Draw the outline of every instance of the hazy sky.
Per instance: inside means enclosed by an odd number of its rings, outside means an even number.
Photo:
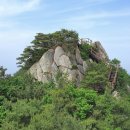
[[[111,59],[115,57],[122,61],[122,66],[130,72],[130,66],[129,68],[130,60],[129,54],[130,50],[130,0],[0,0],[0,65],[2,65],[8,69],[8,73],[14,73],[18,69],[16,63],[16,59],[22,52],[25,47],[30,44],[30,43],[34,38],[35,34],[39,32],[47,33],[56,31],[62,28],[70,29],[74,30],[78,32],[80,37],[88,37],[93,40],[96,41],[96,40],[100,41],[108,53],[108,54]]]

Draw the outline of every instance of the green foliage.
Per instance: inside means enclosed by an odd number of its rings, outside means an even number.
[[[4,107],[2,106],[0,106],[0,127],[3,120],[4,118],[5,120],[6,115],[6,111]]]
[[[96,118],[97,122],[96,124],[98,129],[106,130],[107,129],[122,129],[120,130],[124,129],[127,130],[130,128],[124,123],[129,122],[130,116],[130,111],[129,106],[130,108],[130,103],[125,99],[123,99],[117,100],[112,97],[112,96],[107,93],[106,93],[103,95],[98,97],[95,109],[93,115]]]
[[[36,113],[40,111],[41,101],[37,100],[32,100],[29,102],[26,100],[21,100],[17,101],[15,104],[11,104],[11,111],[7,111],[7,115],[8,115],[6,119],[5,117],[5,119],[2,126],[4,130],[5,129],[9,129],[10,125],[11,126],[13,127],[11,128],[20,129],[24,127],[26,127],[30,124],[31,120],[31,117],[36,114]]]
[[[118,59],[114,58],[111,62],[112,64],[119,65],[120,63],[120,61]]]
[[[65,51],[69,50],[74,55],[77,44],[81,53],[82,59],[86,61],[89,59],[91,46],[87,44],[82,44],[78,46],[78,35],[75,31],[71,31],[63,29],[61,31],[57,31],[53,33],[49,34],[38,33],[35,38],[31,43],[31,45],[24,49],[23,54],[17,59],[19,64],[22,68],[13,76],[7,75],[5,74],[6,70],[3,66],[0,66],[0,130],[129,130],[130,126],[130,98],[129,94],[127,90],[127,86],[130,86],[130,75],[123,68],[119,68],[117,80],[116,89],[120,93],[120,97],[115,98],[110,94],[108,76],[109,72],[109,68],[102,62],[98,64],[94,62],[89,64],[83,80],[80,86],[78,88],[75,83],[67,81],[67,75],[63,75],[63,72],[58,72],[53,81],[45,84],[37,81],[27,73],[27,69],[41,58],[42,55],[51,48],[54,49],[58,46],[62,46]],[[115,65],[121,64],[118,59],[114,59],[110,62]],[[77,65],[72,65],[72,69],[77,69]],[[92,48],[97,52],[96,48]]]
[[[129,130],[130,126],[130,97],[122,87],[129,84],[130,77],[124,69],[120,68],[118,74],[117,89],[124,92],[118,99],[112,97],[112,96],[106,89],[108,81],[107,77],[108,75],[108,68],[102,63],[91,63],[88,68],[81,86],[77,87],[72,83],[66,80],[66,76],[62,76],[62,73],[58,73],[55,78],[55,81],[44,84],[40,82],[36,81],[28,74],[22,69],[13,76],[6,78],[0,79],[0,130]],[[98,85],[103,85],[103,93],[101,94],[98,93],[92,89],[90,89]]]
[[[79,48],[82,59],[85,60],[89,59],[90,52],[91,46],[88,44],[82,44],[78,46],[80,47]]]
[[[118,72],[117,82],[117,86],[116,87],[119,92],[120,90],[120,93],[126,95],[127,92],[128,94],[128,91],[127,88],[128,90],[127,86],[130,85],[129,82],[130,84],[130,79],[128,74],[125,69],[121,68],[120,68]]]
[[[27,47],[27,49],[26,47],[20,57],[17,58],[19,66],[23,68],[27,69],[32,65],[37,62],[46,51],[51,48],[54,48],[59,45],[64,47],[65,49],[67,46],[67,50],[70,49],[71,51],[74,50],[74,45],[75,47],[78,43],[78,35],[75,31],[71,31],[64,29],[60,30],[62,31],[57,31],[51,34],[47,34],[39,33],[35,36],[35,38],[31,43],[32,45]]]
[[[55,91],[57,92],[53,92],[54,96],[53,98],[56,106],[56,109],[60,111],[62,107],[66,108],[66,110],[72,115],[77,117],[75,118],[83,119],[89,116],[90,115],[95,104],[96,95],[95,91],[89,90],[87,90],[83,88],[74,88],[74,86],[70,84],[71,85],[69,85],[62,89],[58,90]]]
[[[108,70],[105,64],[101,63],[98,63],[98,64],[94,62],[95,63],[92,63],[90,64],[88,69],[84,77],[84,80],[82,82],[82,86],[86,88],[89,87],[87,88],[92,88],[99,92],[102,92],[100,93],[104,92],[106,85],[107,87],[108,81]]]
[[[72,65],[72,70],[77,69],[78,69],[77,65]]]
[[[118,90],[119,91],[121,95],[126,96],[124,95],[129,95],[128,85],[129,87],[130,85],[130,76],[125,69],[123,69],[120,65],[121,62],[117,59],[115,58],[110,62],[114,65],[119,65],[119,67],[117,75],[116,90]]]
[[[76,113],[77,117],[79,117],[81,119],[85,119],[85,118],[90,116],[92,113],[93,109],[95,105],[96,97],[97,96],[95,92],[90,90],[87,90],[82,88],[80,89],[76,89],[75,95],[76,97],[75,101],[76,105]]]

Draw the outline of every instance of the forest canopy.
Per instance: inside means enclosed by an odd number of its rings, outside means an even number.
[[[2,66],[0,68],[0,130],[129,130],[130,126],[130,76],[125,69],[120,66],[119,68],[115,86],[112,90],[108,77],[110,69],[103,61],[97,63],[93,61],[88,63],[87,69],[81,82],[77,88],[76,84],[74,82],[67,80],[66,75],[62,76],[62,72],[57,72],[55,79],[43,84],[43,83],[38,81],[27,72],[28,68],[40,59],[44,52],[45,52],[49,49],[59,45],[62,46],[66,45],[70,50],[78,44],[78,34],[74,31],[70,31],[63,29],[54,33],[48,34],[38,33],[35,38],[31,43],[31,45],[24,49],[23,54],[17,59],[21,69],[11,76],[5,73],[7,69]],[[78,47],[81,52],[81,56],[83,60],[87,63],[89,58],[89,54],[91,46],[85,44]],[[114,67],[120,63],[119,59],[114,59],[109,62],[114,66]],[[113,95],[113,92],[117,92],[116,96]],[[75,65],[72,69],[77,69]]]

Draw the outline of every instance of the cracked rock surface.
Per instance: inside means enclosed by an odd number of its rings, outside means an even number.
[[[83,60],[80,55],[80,52],[77,46],[75,53],[75,54],[70,53],[72,52],[65,52],[63,48],[60,46],[58,46],[54,49],[50,49],[46,52],[43,55],[39,61],[33,65],[31,67],[29,70],[30,74],[36,79],[39,81],[43,81],[41,82],[45,83],[51,80],[55,80],[55,77],[58,71],[62,72],[62,73],[67,75],[68,80],[75,81],[77,83],[78,83],[82,80],[83,76],[84,73],[87,68],[87,64]],[[73,66],[76,66],[76,68],[73,68]]]
[[[68,49],[66,49],[62,46],[58,46],[52,49],[49,49],[48,51],[44,53],[38,62],[37,61],[34,65],[33,64],[29,70],[30,73],[36,80],[41,81],[44,83],[45,83],[51,80],[55,81],[55,78],[58,72],[62,72],[61,73],[66,75],[68,79],[68,80],[73,81],[78,85],[79,85],[81,80],[83,79],[84,75],[87,70],[88,66],[86,62],[86,61],[83,60],[80,54],[80,50],[79,50],[78,46],[76,46],[72,48],[74,50]],[[97,48],[99,51],[100,55],[103,61],[104,60],[109,61],[109,59],[105,50],[102,46],[100,42],[94,42],[96,43],[92,43],[92,46]],[[89,58],[90,62],[94,62],[90,59]]]

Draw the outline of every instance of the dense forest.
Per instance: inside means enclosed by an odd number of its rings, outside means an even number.
[[[69,31],[64,29],[51,34],[45,34],[39,33],[35,36],[35,40],[32,41],[31,46],[27,47],[18,59],[18,63],[21,67],[19,71],[12,76],[6,73],[6,69],[2,66],[0,68],[0,130],[130,130],[130,94],[128,86],[130,86],[130,75],[120,66],[116,83],[115,90],[112,90],[108,79],[108,75],[109,69],[103,61],[98,63],[94,62],[88,63],[89,65],[84,77],[78,88],[75,83],[67,80],[66,75],[64,77],[61,72],[57,72],[56,79],[56,83],[52,81],[44,84],[35,80],[27,71],[29,67],[37,61],[42,55],[46,51],[50,48],[59,45],[63,46],[66,45],[68,49],[72,49],[78,42],[78,34],[74,31]],[[88,62],[90,46],[88,45],[80,45],[81,54],[82,58]],[[115,65],[120,63],[120,61],[116,59],[109,61]],[[100,84],[102,86],[101,91],[97,91],[94,87]],[[113,91],[118,91],[118,94],[115,98],[113,95]]]

